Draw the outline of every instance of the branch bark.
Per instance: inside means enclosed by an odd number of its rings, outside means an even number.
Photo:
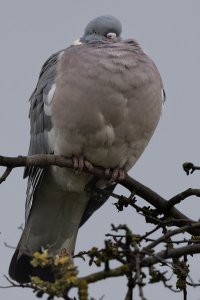
[[[178,258],[184,256],[182,255],[186,255],[190,254],[191,255],[200,253],[200,244],[192,244],[194,245],[189,245],[181,247],[175,248],[168,250],[164,250],[154,254],[152,257],[149,257],[143,260],[142,262],[142,266],[145,267],[149,266],[154,265],[157,263],[162,262],[162,264],[164,260],[171,258]]]

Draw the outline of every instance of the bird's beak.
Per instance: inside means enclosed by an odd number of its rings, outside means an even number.
[[[116,33],[110,32],[107,34],[107,38],[112,41],[115,42],[117,42],[117,37]]]

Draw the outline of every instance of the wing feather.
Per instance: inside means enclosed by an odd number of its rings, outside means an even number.
[[[56,70],[59,54],[63,51],[60,51],[48,57],[50,58],[44,63],[40,73],[39,78],[37,85],[30,98],[30,109],[29,113],[30,123],[30,133],[31,135],[29,148],[28,155],[41,154],[48,154],[53,153],[52,143],[49,139],[48,133],[52,130],[52,124],[50,111],[50,107],[47,109],[44,108],[49,104],[46,101],[48,94],[52,87],[55,81],[56,74]],[[26,221],[27,221],[32,205],[34,194],[40,183],[43,176],[43,169],[38,167],[26,167],[24,173],[24,177],[28,177],[26,204],[25,215]]]

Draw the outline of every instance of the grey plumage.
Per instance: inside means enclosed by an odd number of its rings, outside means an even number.
[[[117,19],[111,16],[102,16],[93,20],[87,25],[83,37],[73,45],[52,55],[46,62],[41,71],[38,83],[30,99],[30,111],[31,137],[29,155],[36,154],[52,153],[69,157],[82,155],[94,165],[106,168],[120,168],[127,171],[133,166],[144,150],[154,132],[161,114],[163,89],[162,81],[155,65],[135,40],[121,41],[121,24]],[[75,175],[73,170],[55,167],[49,167],[43,170],[37,167],[27,167],[24,174],[28,179],[26,210],[26,221],[25,228],[11,263],[9,273],[12,278],[20,282],[28,282],[33,271],[29,262],[34,252],[46,247],[52,255],[58,254],[64,249],[73,254],[78,229],[107,199],[114,186],[107,187],[105,182],[96,180],[92,175],[85,174]],[[96,198],[95,186],[106,191],[100,199]],[[92,186],[90,194],[85,191],[86,184]]]
[[[85,41],[102,40],[100,41],[108,39],[107,38],[108,33],[116,33],[116,35],[118,39],[118,41],[121,40],[120,36],[122,29],[121,22],[120,24],[119,20],[114,17],[109,15],[105,15],[105,16],[102,17],[102,16],[96,18],[90,21],[88,25],[86,26],[84,34],[82,38],[81,39],[84,43]]]

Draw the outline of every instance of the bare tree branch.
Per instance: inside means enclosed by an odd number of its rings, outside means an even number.
[[[168,204],[169,202],[161,196],[146,186],[137,181],[126,174],[125,180],[120,181],[120,184],[126,188],[132,193],[136,194],[145,200],[156,208],[158,212],[167,216],[173,217],[176,221],[176,225],[179,227],[185,226],[187,220],[189,225],[196,222],[190,219],[174,207],[173,206],[170,210]],[[52,155],[35,155],[31,156],[26,156],[10,157],[0,156],[0,166],[7,167],[8,170],[2,175],[7,178],[13,168],[20,167],[29,166],[33,166],[46,167],[51,165],[55,165],[61,167],[65,167],[72,168],[73,164],[71,159],[60,156]],[[93,167],[93,174],[100,178],[105,177],[105,173],[103,168],[97,167]],[[194,235],[200,235],[200,228],[188,228],[188,232]],[[84,167],[83,172],[89,173],[88,169]],[[184,196],[189,192],[184,191]],[[180,198],[182,197],[177,195],[176,197]]]
[[[117,267],[113,269],[100,271],[95,273],[90,274],[90,275],[79,278],[80,280],[84,280],[83,279],[88,283],[93,283],[97,281],[103,280],[107,278],[113,277],[117,277],[125,275],[129,272],[130,272],[131,269],[129,264],[124,264],[123,266]]]
[[[142,266],[146,266],[155,265],[156,263],[163,262],[163,260],[170,258],[178,258],[184,255],[191,254],[189,255],[195,254],[199,254],[200,252],[200,244],[197,244],[193,245],[188,245],[183,247],[175,248],[168,250],[169,251],[164,250],[157,253],[152,257],[144,258],[142,262]]]
[[[200,197],[200,189],[194,189],[190,188],[182,192],[171,198],[168,202],[168,209],[170,209],[177,204],[178,204],[182,201],[191,196],[195,196]]]
[[[121,184],[132,192],[134,192],[139,196],[155,207],[159,212],[168,216],[175,218],[177,222],[176,225],[180,227],[184,225],[186,220],[190,223],[194,223],[195,221],[189,218],[182,213],[180,211],[173,207],[172,209],[168,210],[168,201],[166,200],[161,196],[149,188],[145,186],[129,176],[127,176],[124,181],[120,182],[120,184]],[[189,229],[188,232],[194,235],[196,235],[200,234],[200,230],[197,228],[195,229]],[[184,221],[180,220],[180,222],[179,223],[179,219],[183,219]]]
[[[145,250],[149,250],[155,248],[155,246],[161,243],[162,242],[166,242],[169,237],[176,235],[180,233],[183,233],[189,229],[187,228],[200,228],[200,222],[196,223],[184,226],[178,229],[172,230],[173,231],[168,231],[168,232],[151,243],[147,246],[146,245]]]

